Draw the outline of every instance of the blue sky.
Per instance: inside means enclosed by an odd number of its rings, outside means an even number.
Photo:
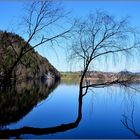
[[[102,10],[104,10],[115,17],[118,18],[129,16],[130,18],[130,24],[136,27],[137,30],[140,31],[140,1],[123,1],[119,0],[118,2],[115,0],[116,1],[111,0],[105,1],[94,1],[96,0],[81,1],[79,0],[75,1],[67,0],[69,1],[64,0],[61,2],[65,9],[69,11],[70,9],[72,12],[70,16],[73,17],[79,17],[86,16],[89,12],[101,9]],[[0,29],[2,30],[6,30],[15,32],[21,35],[23,35],[22,34],[18,28],[20,27],[17,25],[21,22],[20,17],[24,14],[23,11],[23,6],[25,2],[25,1],[20,2],[18,1],[7,0],[6,2],[2,1],[0,1],[0,20],[1,18],[0,25]],[[60,71],[66,71],[70,70],[71,68],[67,63],[65,55],[66,54],[65,49],[61,49],[60,47],[55,46],[55,50],[52,49],[46,49],[45,46],[42,46],[36,49],[41,55],[42,55],[48,58],[51,63]],[[127,64],[127,63],[120,62],[120,65],[114,66],[113,64],[109,64],[109,68],[104,65],[97,64],[97,70],[110,71],[117,71],[124,70],[126,67],[128,70],[135,71],[139,71],[140,67],[139,63],[136,59],[131,63]],[[74,66],[75,67],[71,70],[79,70],[78,66]],[[63,48],[66,48],[65,44]],[[57,56],[55,52],[56,50],[57,54]]]

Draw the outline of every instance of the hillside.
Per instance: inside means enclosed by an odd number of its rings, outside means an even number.
[[[43,57],[33,50],[25,54],[25,55],[18,64],[15,68],[13,73],[12,74],[13,77],[16,77],[16,79],[26,79],[41,78],[48,73],[48,72],[52,74],[55,79],[59,79],[60,78],[60,74],[50,63],[47,59]],[[10,68],[15,61],[20,52],[21,49],[24,45],[25,47],[26,42],[23,38],[18,35],[17,34],[0,31],[0,76],[4,76]],[[30,48],[32,46],[28,44],[28,48]]]

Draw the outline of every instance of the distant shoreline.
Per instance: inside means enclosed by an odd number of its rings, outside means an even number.
[[[135,73],[127,71],[113,72],[109,72],[93,71],[89,71],[86,76],[86,79],[92,81],[98,81],[109,82],[117,80],[120,81],[127,81],[128,83],[131,82],[140,82],[140,74],[139,72]],[[66,79],[79,81],[81,76],[81,72],[60,72],[61,74],[61,79]]]

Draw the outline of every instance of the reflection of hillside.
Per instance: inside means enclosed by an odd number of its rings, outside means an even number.
[[[14,129],[0,129],[0,138],[20,138],[20,136],[25,134],[29,135],[27,134],[36,135],[44,135],[57,133],[62,132],[64,132],[68,130],[73,129],[77,127],[78,127],[79,124],[82,118],[82,103],[83,98],[82,91],[79,93],[78,102],[78,109],[77,116],[75,120],[69,123],[65,123],[51,127],[40,128],[32,127],[25,126],[20,128]]]
[[[3,91],[0,95],[0,127],[2,127],[11,123],[18,121],[22,118],[30,111],[31,111],[34,106],[38,104],[37,103],[46,98],[47,98],[50,93],[55,89],[58,84],[54,84],[54,82],[50,81],[47,82],[49,83],[44,83],[44,84],[38,81],[32,81],[28,82],[22,82],[19,84],[17,84],[11,88],[6,89],[6,91]]]

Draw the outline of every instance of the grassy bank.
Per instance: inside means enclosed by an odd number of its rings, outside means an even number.
[[[67,81],[71,82],[76,81],[74,82],[79,82],[80,78],[80,72],[61,72],[61,80],[63,81]]]

